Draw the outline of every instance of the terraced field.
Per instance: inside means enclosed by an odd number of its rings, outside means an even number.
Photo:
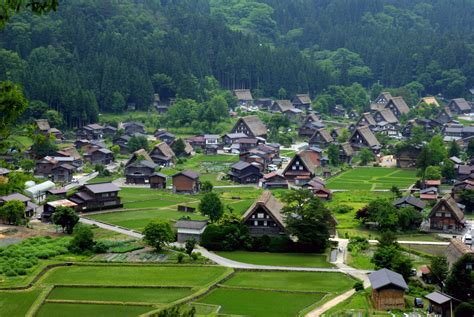
[[[406,170],[391,168],[380,168],[376,167],[372,168],[357,168],[349,170],[328,180],[327,184],[330,189],[349,190],[388,190],[394,185],[402,189],[404,189],[415,183],[416,179],[416,170]]]

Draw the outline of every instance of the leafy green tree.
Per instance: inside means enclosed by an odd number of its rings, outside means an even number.
[[[56,10],[59,4],[59,0],[18,0],[14,1],[8,1],[0,3],[0,12],[3,12],[0,16],[0,29],[4,27],[7,22],[11,19],[14,14],[25,10],[31,10],[31,12],[39,14],[51,11],[52,10]]]
[[[467,189],[460,191],[459,196],[461,200],[461,201],[466,207],[466,211],[473,211],[474,209],[474,190],[465,190]]]
[[[213,186],[211,182],[209,181],[205,181],[201,183],[201,191],[207,193],[207,192],[211,192],[213,190]]]
[[[175,140],[171,146],[171,147],[173,151],[176,155],[177,157],[181,157],[186,155],[185,148],[186,146],[184,141],[182,138],[178,138],[176,141]]]
[[[121,93],[117,91],[115,91],[112,96],[111,110],[116,113],[120,113],[125,109],[126,103],[125,99]]]
[[[443,164],[441,167],[441,171],[442,177],[446,178],[447,179],[455,179],[456,177],[456,171],[454,163],[449,159],[445,159],[443,162]]]
[[[395,239],[395,235],[391,232],[385,232],[382,236],[370,262],[374,263],[376,269],[386,268],[402,274],[405,279],[409,278],[411,269],[413,265],[412,261],[409,257],[405,255],[400,251],[399,246]]]
[[[95,244],[93,238],[93,233],[90,227],[86,225],[80,224],[74,228],[74,232],[73,237],[69,245],[69,251],[76,253],[80,253],[89,252],[93,250]]]
[[[200,212],[204,215],[208,216],[211,222],[216,222],[221,218],[224,213],[224,206],[221,201],[217,193],[211,191],[204,194],[199,204],[198,208]]]
[[[346,128],[342,128],[340,132],[340,134],[337,138],[337,140],[339,143],[343,143],[348,141],[350,137],[350,133],[348,129]]]
[[[4,222],[11,225],[20,225],[25,218],[25,204],[18,200],[10,200],[12,201],[7,201],[4,205],[0,207],[0,215]]]
[[[448,294],[462,301],[469,301],[474,299],[474,276],[472,273],[472,258],[470,254],[465,254],[456,261],[452,266],[449,274],[446,279],[444,291]]]
[[[372,151],[367,148],[362,148],[360,152],[359,153],[360,164],[363,166],[367,165],[370,161],[371,162],[375,160],[375,157]]]
[[[183,311],[182,306],[175,306],[173,307],[164,309],[157,313],[156,317],[193,317],[196,315],[196,311],[195,307],[192,307],[191,309]]]
[[[402,194],[400,190],[397,185],[392,185],[391,189],[390,190],[393,194],[395,198],[401,198],[402,196]]]
[[[170,224],[166,221],[155,221],[147,224],[143,232],[144,236],[144,242],[153,247],[158,251],[162,250],[162,248],[171,242],[175,241],[175,234]]]
[[[47,110],[44,114],[45,117],[48,121],[51,127],[54,127],[59,129],[63,127],[64,127],[64,120],[62,114],[55,110],[49,109],[51,110]]]
[[[70,234],[73,233],[73,230],[76,225],[79,221],[79,217],[75,211],[75,210],[69,207],[58,206],[52,216],[52,222],[56,225],[58,225],[62,227],[63,232]]]
[[[149,143],[146,137],[142,136],[132,136],[128,142],[127,145],[127,150],[130,152],[134,152],[138,150],[143,149],[146,151],[150,150],[149,149]]]
[[[457,317],[470,317],[474,315],[474,303],[470,302],[464,302],[462,303],[461,303],[457,306],[456,307],[454,311],[454,316]]]
[[[461,149],[458,143],[454,140],[451,141],[450,146],[448,152],[449,157],[454,157],[452,156],[458,157],[460,155]]]
[[[19,165],[23,171],[29,173],[34,170],[35,166],[35,161],[28,159],[22,159],[19,163]]]
[[[54,154],[57,150],[58,149],[57,145],[53,142],[53,136],[47,137],[41,134],[39,134],[35,136],[33,145],[31,146],[31,150],[35,155],[38,158],[42,158],[46,156]]]
[[[424,175],[425,179],[433,180],[437,180],[441,179],[441,168],[438,166],[428,166],[425,171]]]
[[[189,255],[191,255],[194,249],[196,244],[196,240],[193,238],[192,238],[185,241],[185,245],[186,253]]]
[[[297,238],[297,244],[302,251],[309,252],[323,252],[329,244],[329,226],[330,212],[323,204],[319,198],[314,196],[309,190],[300,189],[302,190],[293,190],[286,193],[283,198],[284,206],[281,212],[286,216],[285,220],[287,227],[288,233]]]
[[[330,144],[328,148],[328,154],[329,164],[333,166],[339,166],[341,163],[338,146],[334,144]]]
[[[159,73],[157,73],[152,76],[152,81],[155,92],[158,92],[159,95],[161,100],[164,101],[170,98],[170,97],[174,97],[176,93],[176,87],[173,78],[165,74]]]
[[[474,158],[474,139],[470,139],[472,140],[469,140],[468,145],[466,150],[466,154],[467,154],[469,158]]]
[[[397,228],[399,221],[398,213],[396,209],[390,201],[383,199],[375,199],[370,202],[367,206],[368,217],[369,221],[376,222],[381,230],[393,230]]]
[[[286,89],[282,88],[281,87],[278,91],[279,100],[280,99],[285,99],[287,94],[287,93]]]
[[[447,259],[445,256],[436,256],[431,258],[430,265],[431,276],[432,276],[434,282],[440,284],[444,282],[448,274],[449,270]]]
[[[440,135],[435,135],[431,140],[429,143],[429,149],[431,160],[432,165],[439,165],[443,160],[447,158],[447,151],[442,138]]]
[[[4,139],[10,134],[10,130],[11,126],[15,124],[17,120],[21,115],[26,108],[28,103],[20,87],[16,85],[9,81],[4,82],[0,82],[0,113],[2,114],[0,118],[0,140]],[[2,26],[1,23],[2,20],[0,18],[0,27]]]
[[[398,219],[399,217],[398,224],[400,229],[404,230],[417,229],[420,225],[422,223],[423,217],[421,213],[413,208],[414,207],[402,207],[398,212]]]
[[[110,147],[110,149],[113,153],[115,157],[119,155],[120,153],[120,146],[118,145],[114,145]]]

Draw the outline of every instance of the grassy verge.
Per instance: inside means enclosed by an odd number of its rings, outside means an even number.
[[[290,253],[275,253],[257,252],[235,251],[233,252],[218,252],[219,255],[232,260],[240,262],[262,265],[287,266],[302,267],[321,267],[326,268],[334,266],[327,262],[327,254],[312,254]]]

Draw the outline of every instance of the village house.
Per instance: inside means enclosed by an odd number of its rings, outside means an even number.
[[[345,117],[346,115],[346,110],[343,106],[339,105],[336,105],[334,108],[330,109],[330,114],[331,116],[340,117]]]
[[[186,137],[186,141],[195,149],[199,149],[203,150],[206,146],[206,142],[204,136],[202,135],[199,135],[187,138]]]
[[[395,155],[396,163],[398,168],[412,168],[416,167],[416,164],[419,156],[421,152],[421,149],[413,146],[409,146],[400,149],[396,151]]]
[[[429,188],[421,189],[420,192],[420,199],[425,200],[433,201],[437,200],[438,196],[438,188],[434,187],[427,187]]]
[[[126,122],[122,124],[122,127],[124,131],[124,134],[128,135],[132,135],[131,136],[138,133],[141,134],[146,134],[145,130],[145,126],[144,124],[140,122],[136,122],[132,121],[133,122]]]
[[[125,164],[125,166],[127,166],[135,162],[136,161],[146,160],[153,163],[153,161],[149,154],[144,149],[140,149],[136,151],[135,151],[128,160]]]
[[[471,175],[474,174],[474,165],[459,165],[457,169],[457,179],[461,181],[467,179],[471,178]]]
[[[440,105],[436,98],[432,96],[427,96],[429,97],[425,97],[421,98],[417,106],[420,106],[421,104],[432,105],[438,107],[440,107]]]
[[[75,167],[69,164],[63,164],[59,165],[54,166],[51,171],[52,177],[52,181],[58,183],[69,183],[72,181],[74,172],[75,172]]]
[[[30,218],[35,214],[37,209],[39,206],[34,203],[33,203],[31,198],[19,193],[13,193],[8,195],[0,197],[0,206],[3,206],[6,202],[15,200],[19,201],[23,203],[25,207],[25,217]]]
[[[108,125],[103,128],[103,136],[104,138],[108,138],[113,139],[117,133],[118,129],[117,128],[110,125]]]
[[[37,176],[48,178],[52,173],[52,169],[59,163],[53,157],[47,156],[37,161],[36,162],[34,174]]]
[[[124,155],[128,153],[128,149],[127,145],[131,138],[129,135],[122,135],[118,137],[116,137],[113,141],[113,145],[115,145],[119,146],[120,150],[120,154],[122,154]]]
[[[457,306],[461,301],[454,298],[444,293],[436,291],[425,296],[426,300],[427,298],[429,302],[428,313],[432,314],[436,316],[448,317],[452,317],[451,313],[455,310]]]
[[[82,212],[89,211],[109,209],[122,207],[121,201],[118,195],[120,188],[116,185],[112,183],[99,183],[95,184],[87,184],[79,187],[78,191],[68,199],[78,205],[77,210]]]
[[[377,271],[370,273],[368,277],[372,288],[372,302],[376,310],[404,309],[405,305],[404,293],[409,288],[402,275],[384,268]]]
[[[287,109],[282,112],[288,119],[290,122],[297,123],[301,122],[303,119],[304,111],[296,108],[290,108],[292,109]]]
[[[173,193],[184,194],[196,194],[200,191],[200,187],[199,174],[190,170],[186,170],[172,175],[172,183]]]
[[[350,143],[346,142],[344,143],[339,144],[339,156],[340,160],[342,163],[351,164],[354,153],[353,149]]]
[[[392,97],[385,106],[385,109],[390,109],[396,117],[398,119],[400,119],[402,115],[404,115],[408,114],[410,110],[403,97],[398,96],[400,97]]]
[[[314,147],[325,148],[329,146],[330,144],[334,142],[333,138],[327,130],[323,129],[318,129],[320,130],[315,131],[313,135],[311,137],[308,142],[310,147]]]
[[[253,115],[251,116],[241,117],[236,123],[232,129],[231,133],[243,133],[252,138],[266,138],[267,134],[267,128],[258,116]]]
[[[102,139],[103,135],[103,126],[100,125],[96,123],[92,124],[89,124],[80,128],[76,130],[76,138],[79,139],[95,140]]]
[[[154,134],[155,138],[158,140],[165,142],[170,145],[171,144],[175,141],[176,137],[175,135],[163,129],[158,129]]]
[[[194,239],[199,244],[201,240],[201,237],[207,226],[207,220],[178,220],[175,225],[177,233],[177,243],[184,243],[188,240]]]
[[[402,208],[407,207],[411,207],[421,212],[425,208],[426,204],[426,203],[419,199],[413,196],[409,195],[410,196],[405,196],[395,200],[393,203],[394,206],[399,209]]]
[[[35,121],[37,128],[36,132],[48,137],[52,134],[54,136],[56,140],[61,140],[63,137],[62,132],[56,128],[51,128],[47,119],[37,119]]]
[[[261,195],[245,213],[243,216],[243,223],[248,227],[250,235],[258,236],[263,235],[281,235],[285,234],[285,228],[286,226],[283,219],[282,211],[283,207],[282,203],[273,196],[270,191],[264,191]]]
[[[350,143],[354,150],[357,151],[361,150],[363,148],[367,148],[371,149],[375,153],[379,153],[381,146],[375,135],[373,133],[368,126],[362,126],[356,128],[349,140]]]
[[[373,117],[376,122],[376,123],[387,122],[387,123],[396,125],[400,122],[399,121],[395,115],[390,109],[386,108],[373,114]]]
[[[463,243],[464,242],[460,239],[455,238],[451,239],[449,244],[445,252],[446,258],[450,269],[462,256],[468,255],[472,260],[472,264],[474,264],[474,250],[471,249],[471,247]]]
[[[263,188],[264,189],[272,189],[279,188],[288,189],[288,182],[283,175],[282,175],[277,172],[273,172],[266,174],[260,179],[259,183],[259,187]]]
[[[453,114],[459,114],[470,113],[471,111],[471,105],[463,98],[457,98],[451,100],[446,107],[449,109],[450,113]]]
[[[235,96],[237,100],[239,106],[248,106],[252,105],[253,101],[253,98],[250,90],[248,89],[237,89],[233,90],[233,96]]]
[[[312,110],[311,109],[311,99],[309,95],[310,94],[297,94],[291,101],[294,107],[301,110],[306,111]]]
[[[306,184],[302,187],[311,191],[314,195],[318,197],[322,200],[330,200],[332,197],[332,191],[327,188],[326,187],[326,183],[322,179],[318,177],[315,177],[312,179]]]
[[[290,100],[274,100],[269,110],[273,113],[283,113],[288,110],[293,109],[295,108]]]
[[[44,205],[43,211],[41,215],[41,219],[44,223],[45,222],[51,221],[51,217],[58,207],[66,207],[74,209],[76,211],[78,205],[74,202],[71,201],[67,199],[62,199],[60,200],[59,200],[48,202]]]
[[[73,159],[71,163],[69,163],[77,169],[79,169],[83,164],[83,158],[75,147],[68,147],[56,152],[56,157],[72,157]]]
[[[237,133],[228,133],[223,136],[223,141],[224,145],[228,146],[238,143],[238,141],[242,139],[249,138],[245,133],[239,132]]]
[[[385,106],[393,97],[392,96],[389,92],[381,92],[379,95],[372,103],[377,104],[381,104]]]
[[[460,194],[462,191],[469,190],[474,191],[474,174],[473,177],[469,178],[462,181],[456,181],[453,186],[452,191],[452,195],[455,200],[458,201],[460,200]]]
[[[152,161],[144,160],[138,160],[126,166],[124,174],[125,174],[127,184],[150,184],[150,177],[154,174],[155,170],[158,165]]]
[[[355,120],[359,117],[359,113],[354,110],[350,110],[352,111],[349,111],[348,116],[349,119],[351,120]]]
[[[228,175],[231,181],[242,184],[254,183],[258,183],[258,182],[262,176],[261,172],[259,167],[253,164],[242,161],[233,164],[230,168]]]
[[[442,197],[432,209],[428,216],[429,222],[429,228],[432,230],[448,232],[457,232],[461,230],[465,227],[465,221],[464,214],[456,202],[451,196],[450,194],[446,194],[446,195]]]
[[[357,126],[355,127],[364,126],[370,126],[368,127],[372,129],[376,126],[377,122],[371,113],[365,112],[367,113],[363,113],[360,118],[355,125]]]
[[[161,166],[171,166],[175,163],[176,159],[176,156],[170,146],[165,142],[160,142],[162,143],[159,143],[151,150],[150,155],[151,159],[157,164]]]
[[[112,163],[114,160],[114,156],[113,152],[108,149],[104,148],[93,148],[88,152],[84,155],[84,159],[93,165],[99,164],[103,165],[107,165]]]
[[[254,106],[255,106],[262,110],[269,110],[273,102],[273,100],[269,98],[259,98],[254,102]]]
[[[279,144],[260,144],[252,148],[247,151],[240,153],[239,157],[241,161],[244,161],[250,163],[257,163],[261,165],[261,170],[267,169],[268,165],[274,163],[279,160]]]
[[[283,172],[284,177],[289,181],[294,182],[298,185],[303,185],[312,179],[315,175],[315,169],[320,166],[320,160],[321,156],[318,152],[310,150],[303,150],[295,155],[288,164]]]
[[[149,178],[150,188],[155,189],[166,189],[166,185],[167,177],[166,175],[156,172],[153,173],[153,174],[149,176]]]
[[[325,127],[325,125],[320,121],[320,117],[317,115],[313,113],[309,113],[305,118],[303,123],[302,123],[301,127],[298,128],[298,135],[302,137],[311,137],[314,133],[317,130]]]

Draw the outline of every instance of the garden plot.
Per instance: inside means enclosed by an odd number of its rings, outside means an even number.
[[[327,185],[330,189],[349,190],[388,190],[394,185],[402,189],[408,188],[408,187],[416,182],[416,170],[406,170],[390,168],[381,168],[376,167],[372,168],[357,168],[349,170],[331,178],[327,181]]]

